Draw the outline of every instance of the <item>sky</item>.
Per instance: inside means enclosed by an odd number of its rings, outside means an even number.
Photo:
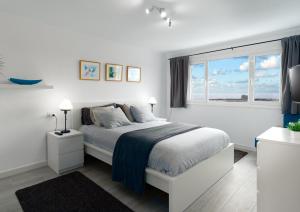
[[[242,57],[238,57],[227,59],[208,61],[208,80],[209,98],[239,98],[243,95],[248,95],[249,64],[249,58],[246,56]],[[267,56],[259,56],[255,57],[255,65],[254,92],[255,98],[260,98],[274,99],[279,98],[280,74],[280,55],[269,55]],[[195,92],[193,98],[204,99],[204,78],[205,66],[202,64],[192,65],[192,88]]]
[[[270,56],[264,56],[256,57],[256,71],[255,75],[254,92],[257,97],[258,98],[262,98],[265,94],[269,94],[269,97],[271,97],[279,99],[280,87],[281,63],[281,59],[280,55],[274,55]]]

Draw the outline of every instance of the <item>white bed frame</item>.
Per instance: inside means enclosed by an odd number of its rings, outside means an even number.
[[[226,148],[213,156],[199,163],[178,176],[172,177],[149,168],[146,169],[146,182],[151,185],[169,194],[169,212],[182,212],[205,192],[209,188],[225,175],[233,168],[234,160],[234,144],[230,143]],[[112,166],[112,153],[103,149],[99,148],[94,145],[85,142],[85,152],[90,155]],[[80,126],[78,118],[78,115],[73,114],[76,120],[75,125]],[[98,105],[94,103],[92,104],[84,104],[86,105]]]
[[[172,177],[149,168],[146,169],[146,182],[151,185],[169,194],[169,212],[181,212],[185,209],[206,191],[210,187],[214,184],[228,172],[233,168],[233,162],[234,146],[231,142],[225,149],[213,156],[208,159],[201,162],[178,176]],[[88,143],[85,143],[85,152],[90,155],[112,166],[112,153]]]

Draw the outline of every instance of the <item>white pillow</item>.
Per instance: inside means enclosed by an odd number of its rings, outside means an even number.
[[[95,115],[96,121],[99,120],[101,120],[101,126],[102,126],[109,129],[118,127],[123,126],[130,125],[131,123],[127,118],[123,111],[122,112],[121,108],[113,108],[115,109],[104,111],[100,111],[102,112],[95,111]]]
[[[156,119],[155,117],[148,107],[144,106],[143,107],[131,106],[130,108],[132,116],[133,116],[136,122],[142,123],[152,121]]]
[[[101,125],[102,127],[100,116],[99,118],[99,114],[105,112],[110,111],[114,109],[114,106],[102,107],[101,106],[99,107],[91,108],[90,113],[91,111],[91,119],[95,125],[100,127]],[[98,115],[98,119],[96,119],[96,112]]]

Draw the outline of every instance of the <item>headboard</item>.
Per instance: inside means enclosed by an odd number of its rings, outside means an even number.
[[[117,100],[113,100],[111,101],[105,101],[87,102],[73,102],[72,119],[71,124],[72,122],[72,128],[75,129],[79,129],[81,126],[81,108],[88,107],[99,106],[108,104],[113,103],[123,104],[136,105],[144,105],[147,103],[144,101],[139,101]]]

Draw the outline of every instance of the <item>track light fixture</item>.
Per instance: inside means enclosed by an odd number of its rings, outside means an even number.
[[[160,12],[161,19],[162,18],[164,18],[168,15],[167,14],[164,10]]]
[[[167,22],[169,27],[172,27],[172,20],[171,18],[167,16],[167,11],[166,13],[165,8],[161,8],[156,6],[152,6],[151,8],[147,8],[146,7],[145,12],[147,15],[153,12],[153,11],[157,11],[162,19],[166,21]]]

